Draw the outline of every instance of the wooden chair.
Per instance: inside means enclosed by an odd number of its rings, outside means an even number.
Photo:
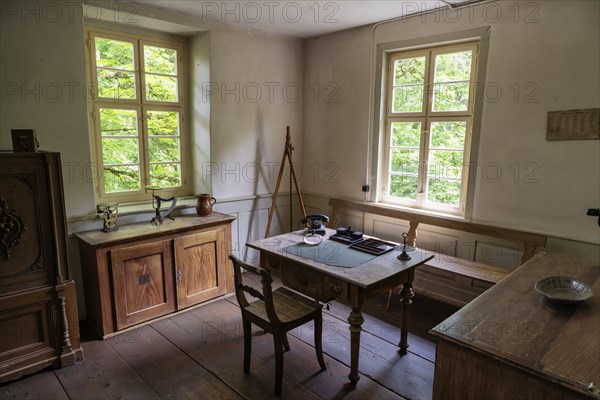
[[[322,352],[322,306],[317,302],[302,296],[284,287],[272,291],[272,279],[270,273],[266,270],[248,265],[230,254],[229,259],[233,262],[235,292],[242,314],[244,337],[244,372],[249,373],[251,350],[251,327],[252,323],[273,335],[276,361],[275,395],[280,395],[282,389],[283,367],[283,350],[289,351],[290,347],[287,339],[287,332],[309,321],[314,320],[314,340],[317,359],[322,370],[326,369]],[[262,292],[243,284],[241,269],[260,276],[262,284]],[[249,303],[244,293],[245,292],[258,299]]]

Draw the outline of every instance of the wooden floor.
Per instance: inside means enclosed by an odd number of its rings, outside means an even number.
[[[242,370],[243,350],[243,337],[240,312],[234,296],[207,305],[136,329],[104,341],[99,339],[82,323],[82,336],[85,360],[79,363],[59,370],[49,370],[0,386],[0,399],[261,399],[274,398],[274,355],[271,335],[256,331],[252,348],[251,373],[245,375]],[[282,399],[431,399],[436,345],[426,331],[458,310],[451,306],[421,297],[415,297],[412,310],[408,354],[400,357],[396,346],[399,340],[400,300],[396,293],[391,311],[385,311],[385,293],[365,305],[359,369],[361,376],[355,389],[348,386],[350,334],[346,320],[350,309],[339,302],[332,303],[329,311],[324,309],[323,332],[323,346],[327,370],[320,373],[314,350],[312,326],[306,325],[292,332],[289,338],[291,350],[284,355],[284,382]]]

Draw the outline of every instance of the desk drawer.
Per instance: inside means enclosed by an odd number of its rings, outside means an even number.
[[[318,300],[322,300],[322,296],[323,276],[318,272],[296,264],[292,262],[287,262],[283,267],[282,280],[285,286]]]
[[[338,298],[348,300],[348,283],[325,275],[324,279],[323,292],[326,299]]]
[[[281,273],[283,261],[281,257],[264,253],[262,253],[260,257],[260,264],[261,268],[268,270],[273,270]]]

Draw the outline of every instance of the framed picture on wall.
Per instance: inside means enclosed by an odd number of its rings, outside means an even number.
[[[14,152],[35,152],[39,146],[35,132],[33,129],[11,129],[13,149]]]

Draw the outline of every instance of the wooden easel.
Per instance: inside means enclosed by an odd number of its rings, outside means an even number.
[[[287,126],[286,140],[285,147],[274,193],[271,207],[268,219],[268,222],[265,234],[265,238],[269,237],[270,228],[276,205],[277,198],[280,187],[282,177],[284,172],[286,158],[289,162],[290,168],[290,186],[289,190],[290,202],[290,230],[294,229],[293,228],[292,197],[292,180],[293,180],[300,204],[303,216],[306,217],[306,211],[298,183],[297,178],[292,161],[292,152],[294,149],[291,142],[290,127]]]

